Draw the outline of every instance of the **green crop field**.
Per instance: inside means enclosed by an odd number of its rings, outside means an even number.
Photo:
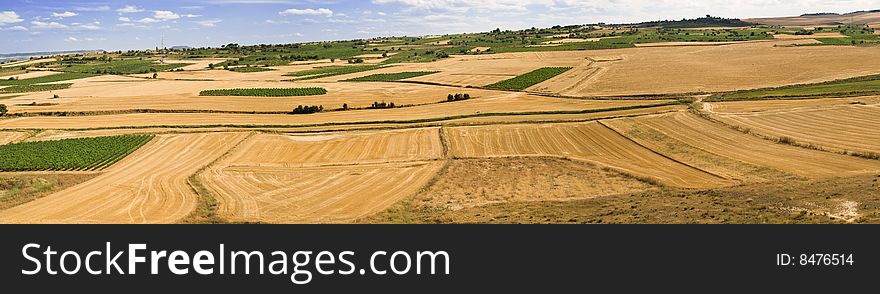
[[[240,88],[232,89],[204,90],[200,92],[200,96],[243,96],[266,97],[279,97],[304,96],[323,95],[327,93],[327,89],[314,87],[315,88],[254,88],[246,89]]]
[[[262,67],[237,67],[235,68],[231,68],[228,70],[235,72],[247,73],[258,72],[273,71],[277,69]]]
[[[4,79],[0,80],[0,86],[7,85],[25,85],[47,83],[71,80],[85,78],[95,76],[94,74],[74,73],[60,73],[51,75],[33,78],[23,79]]]
[[[428,72],[405,72],[399,73],[381,74],[377,74],[356,78],[346,80],[344,81],[357,82],[373,82],[392,81],[396,81],[416,77],[437,73],[436,71],[430,71]]]
[[[571,69],[571,67],[544,67],[519,76],[490,85],[485,88],[514,91],[520,91],[542,82],[546,80],[550,79]]]
[[[74,65],[70,64],[58,69],[67,72],[103,74],[140,74],[152,72],[158,72],[185,66],[190,64],[183,63],[163,64],[149,60],[129,59],[125,60],[120,60],[108,61],[86,64],[78,64]]]
[[[383,68],[382,66],[374,65],[368,65],[364,66],[331,66],[308,70],[283,74],[286,76],[299,77],[291,80],[292,81],[308,80],[328,77],[361,72]]]
[[[780,87],[738,91],[717,95],[705,101],[746,100],[774,99],[797,98],[822,97],[848,97],[853,96],[876,95],[880,94],[880,74],[846,79],[813,84],[793,85]]]
[[[28,142],[4,145],[0,145],[0,171],[54,171],[77,170],[99,170],[110,166],[133,152],[151,140],[154,135],[125,135],[104,137],[68,139],[37,142]]]
[[[46,84],[24,85],[16,85],[3,88],[0,88],[0,94],[15,93],[39,92],[65,89],[69,88],[73,84],[67,83],[61,83],[59,84]]]

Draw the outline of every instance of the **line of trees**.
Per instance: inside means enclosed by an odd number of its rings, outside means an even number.
[[[466,100],[470,99],[470,95],[466,93],[465,94],[457,93],[455,94],[448,94],[447,98],[447,102],[459,101]]]
[[[307,106],[299,105],[290,113],[293,114],[310,114],[314,113],[323,112],[325,108],[321,105],[317,105]]]
[[[375,102],[368,108],[373,109],[380,109],[395,108],[395,106],[394,102],[391,102],[387,103],[383,101],[381,102]]]

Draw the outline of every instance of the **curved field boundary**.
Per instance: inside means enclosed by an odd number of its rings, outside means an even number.
[[[839,152],[869,152],[880,153],[880,108],[873,106],[848,106],[826,109],[770,113],[727,115],[720,114],[712,116],[726,123],[748,129],[757,134],[781,139],[786,138],[798,144],[809,144],[816,145],[821,149],[829,149]]]
[[[159,136],[142,148],[101,175],[91,180],[40,199],[21,205],[0,212],[0,223],[173,223],[187,216],[197,205],[198,197],[187,184],[187,177],[226,152],[228,148],[248,135],[243,133],[214,133],[210,134],[166,135]]]
[[[720,156],[760,166],[764,166],[799,175],[814,178],[833,177],[868,173],[880,171],[880,162],[796,147],[775,143],[742,133],[720,124],[711,122],[689,113],[677,113],[631,119],[639,125],[650,128],[686,144]]]
[[[452,156],[459,158],[526,156],[557,156],[588,161],[615,168],[634,175],[658,180],[664,184],[688,188],[702,188],[728,185],[732,182],[664,157],[635,143],[604,126],[594,122],[578,124],[522,125],[510,126],[468,127],[448,128],[448,135]]]

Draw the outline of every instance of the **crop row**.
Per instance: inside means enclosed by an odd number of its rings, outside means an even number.
[[[99,170],[110,166],[133,152],[151,140],[155,135],[124,135],[104,137],[67,139],[36,142],[28,142],[5,145],[0,145],[0,171],[60,171],[83,170]]]
[[[379,74],[375,74],[362,77],[345,80],[345,81],[356,82],[380,82],[395,81],[417,77],[432,74],[437,73],[437,71],[429,71],[427,72],[403,72],[399,73]]]
[[[331,66],[285,74],[285,76],[299,77],[292,81],[308,80],[328,77],[361,72],[373,70],[382,68],[382,66],[374,65],[369,65],[365,66]]]
[[[39,77],[24,79],[6,79],[0,80],[0,86],[5,85],[25,85],[47,83],[63,81],[85,78],[94,76],[93,74],[73,73],[60,73],[51,75]]]
[[[165,64],[156,63],[149,60],[130,59],[128,60],[117,60],[92,64],[76,65],[69,65],[66,67],[61,67],[60,70],[68,72],[103,74],[141,74],[145,73],[163,71],[189,65],[185,63]]]
[[[24,85],[16,85],[3,88],[0,88],[0,93],[4,94],[9,93],[19,93],[36,92],[58,90],[65,89],[69,88],[72,84],[68,83],[62,83],[58,84],[46,84]]]
[[[200,96],[244,96],[267,97],[278,97],[301,96],[323,95],[327,93],[327,89],[314,87],[312,88],[242,88],[230,89],[208,90],[204,90],[200,92]]]
[[[490,85],[485,88],[514,91],[520,91],[552,78],[565,72],[571,69],[571,67],[544,67],[519,76]]]

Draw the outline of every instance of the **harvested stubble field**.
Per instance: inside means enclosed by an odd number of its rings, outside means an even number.
[[[863,159],[780,144],[758,138],[735,130],[688,113],[672,113],[668,114],[613,120],[603,122],[638,142],[670,157],[743,182],[782,180],[789,174],[812,178],[822,178],[855,175],[876,172],[880,172],[880,161]]]
[[[470,100],[448,103],[440,103],[414,107],[374,110],[334,111],[307,115],[266,114],[190,113],[148,113],[61,117],[57,116],[40,117],[42,116],[24,117],[0,120],[0,128],[55,129],[71,129],[176,126],[181,127],[228,126],[274,126],[278,127],[297,126],[367,124],[387,123],[392,124],[396,123],[407,124],[486,116],[524,116],[550,114],[576,114],[580,112],[602,111],[617,108],[638,107],[646,105],[650,106],[670,102],[653,100],[585,100],[549,98],[512,93],[508,95],[500,95],[490,99],[474,98]],[[294,103],[305,103],[298,100]]]
[[[642,147],[601,124],[594,122],[589,123],[540,125],[516,125],[449,128],[448,133],[450,154],[455,158],[484,158],[522,156],[554,156],[586,161],[613,168],[634,176],[667,185],[689,188],[699,188],[727,185],[730,181],[690,166],[668,159]]]
[[[866,105],[854,104],[815,109],[783,110],[744,114],[718,114],[714,116],[726,123],[748,129],[755,133],[775,138],[790,138],[793,144],[813,145],[819,148],[833,150],[839,152],[867,152],[880,153],[880,111],[877,105]]]
[[[243,133],[217,133],[213,134],[174,135],[161,135],[99,176],[82,183],[28,203],[0,211],[0,222],[5,223],[172,223],[183,219],[195,208],[199,198],[187,183],[188,177],[223,154],[232,146],[247,135]]]
[[[443,164],[435,159],[443,157],[438,128],[394,131],[343,134],[293,135],[258,135],[247,140],[231,154],[208,169],[200,178],[207,187],[215,192],[220,204],[217,213],[221,218],[235,222],[254,221],[274,223],[294,222],[298,223],[331,222],[342,222],[364,217],[387,208],[399,200],[412,195],[433,177]]]

